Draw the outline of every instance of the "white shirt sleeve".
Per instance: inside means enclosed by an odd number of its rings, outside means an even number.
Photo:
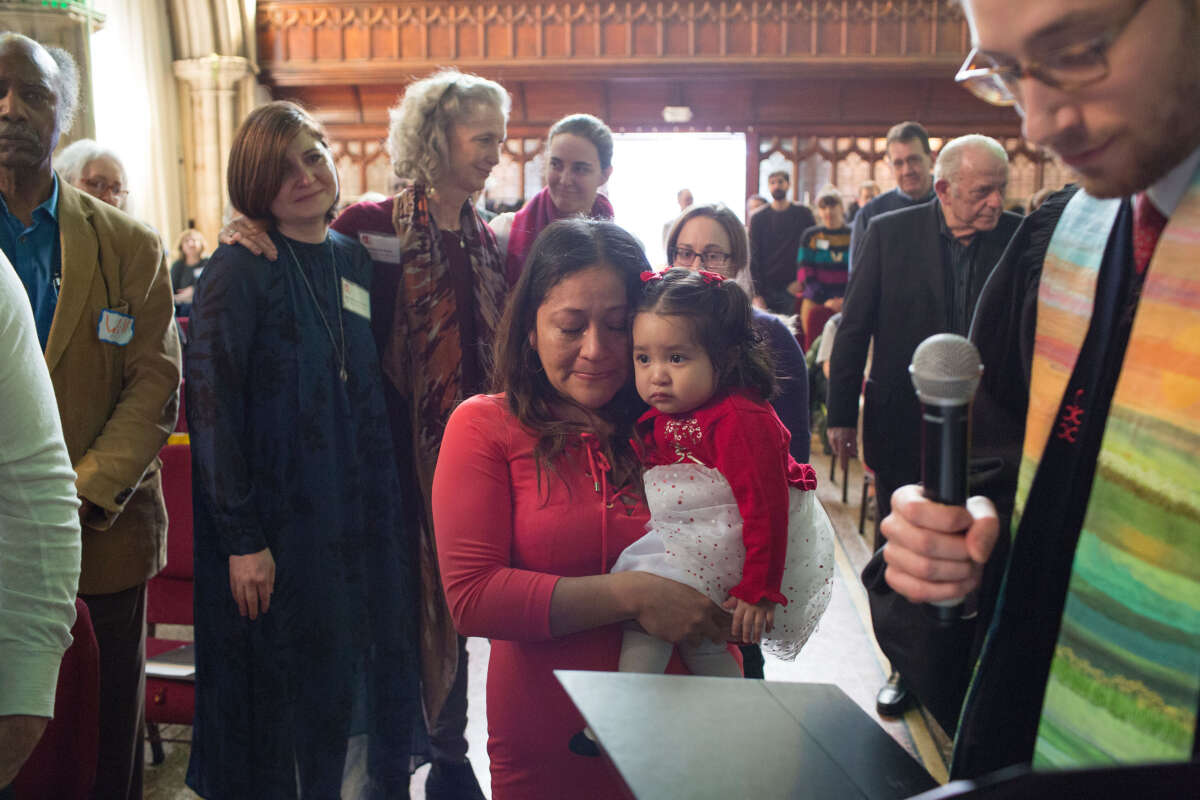
[[[833,315],[825,324],[821,336],[821,340],[816,357],[816,364],[820,365],[829,360],[831,354],[836,333],[841,321],[841,313]]]
[[[508,241],[515,216],[515,212],[504,212],[492,219],[488,224],[496,238],[500,253],[507,259]]]
[[[54,391],[39,343],[27,293],[7,258],[0,252],[0,493],[0,654],[0,715],[52,716],[60,662],[71,641],[70,631],[75,619],[75,598],[80,570],[81,540],[74,472],[65,445]]]

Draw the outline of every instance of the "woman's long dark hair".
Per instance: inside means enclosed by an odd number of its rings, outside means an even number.
[[[520,277],[512,292],[495,341],[492,390],[506,393],[508,407],[521,424],[538,438],[535,450],[539,471],[562,452],[568,436],[587,430],[583,424],[561,419],[554,406],[574,402],[560,395],[548,381],[538,355],[530,345],[530,333],[536,329],[536,314],[551,289],[570,275],[597,266],[610,269],[621,279],[631,311],[640,293],[641,273],[650,268],[644,252],[634,237],[612,222],[582,218],[572,218],[553,222],[536,238]],[[621,486],[637,476],[637,461],[628,443],[634,421],[645,407],[638,396],[631,377],[606,406],[590,412],[614,426],[609,441],[614,485]]]
[[[733,280],[721,280],[713,273],[694,272],[684,268],[672,268],[645,283],[637,308],[638,313],[646,312],[686,318],[691,326],[698,342],[705,350],[718,376],[718,388],[749,388],[756,391],[765,402],[777,397],[779,388],[769,350],[754,325],[750,301],[743,289]]]

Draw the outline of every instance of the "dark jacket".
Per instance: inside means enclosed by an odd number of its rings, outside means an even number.
[[[922,205],[880,215],[868,227],[857,264],[848,285],[841,323],[831,357],[828,405],[829,427],[854,427],[857,423],[860,388],[864,396],[863,440],[864,462],[876,472],[880,483],[890,489],[919,480],[919,406],[907,371],[916,347],[929,336],[946,331],[947,300],[940,233],[941,205],[935,200]],[[976,263],[991,271],[1022,219],[1006,211],[995,229],[979,235]],[[861,381],[870,340],[875,339],[871,372],[864,389]]]

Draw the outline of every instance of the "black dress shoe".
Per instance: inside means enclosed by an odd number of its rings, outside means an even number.
[[[570,751],[577,755],[588,757],[599,757],[601,754],[597,744],[585,731],[579,731],[570,738],[568,745]]]
[[[878,692],[876,700],[876,709],[879,716],[890,718],[901,716],[910,705],[912,701],[912,696],[904,685],[901,676],[898,672],[893,671],[884,685]]]
[[[480,787],[469,761],[451,763],[434,761],[425,784],[425,797],[429,800],[486,800]]]

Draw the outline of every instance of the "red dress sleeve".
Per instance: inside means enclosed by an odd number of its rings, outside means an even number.
[[[511,567],[514,500],[508,458],[511,424],[502,399],[478,395],[462,403],[449,418],[440,449],[432,489],[432,509],[441,575],[452,617],[460,634],[510,640],[550,640],[550,600],[559,576]]]
[[[722,414],[714,419],[706,436],[711,463],[729,482],[743,520],[743,540],[746,552],[741,581],[729,591],[731,595],[749,603],[756,603],[764,599],[787,605],[787,599],[780,591],[787,546],[789,494],[789,454],[777,420],[767,406],[730,398]]]

